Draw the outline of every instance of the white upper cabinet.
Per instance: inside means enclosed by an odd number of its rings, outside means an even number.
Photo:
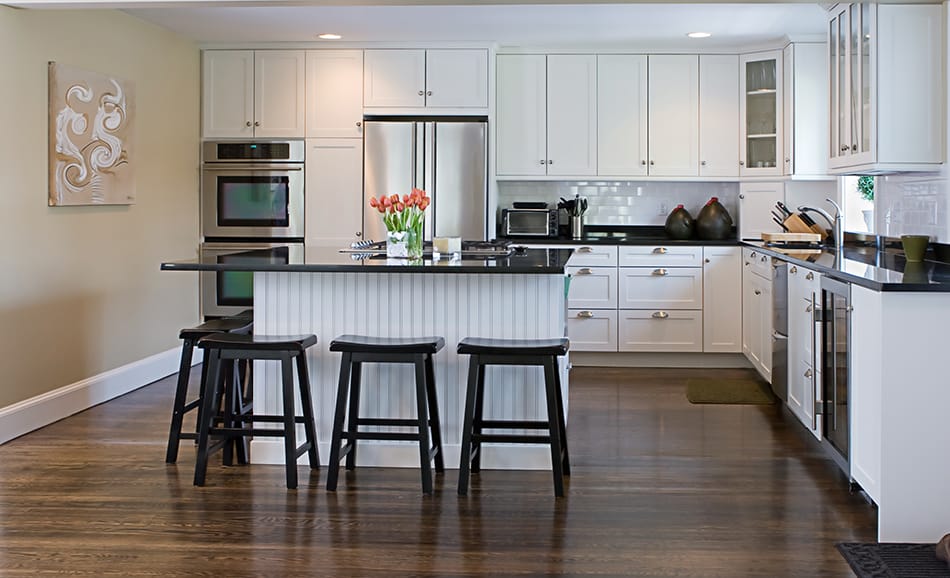
[[[488,52],[484,50],[452,49],[454,50],[426,50],[426,104],[428,108],[438,107],[488,108]]]
[[[308,137],[327,138],[361,138],[362,131],[363,50],[311,50],[306,53],[306,97],[307,101],[306,114],[306,133]]]
[[[740,59],[740,176],[779,176],[783,174],[783,106],[782,99],[783,93],[782,50],[742,55]]]
[[[547,63],[547,175],[595,175],[597,171],[597,63],[595,55],[548,55]]]
[[[699,60],[699,175],[711,177],[738,177],[739,171],[739,60],[737,55],[700,55]]]
[[[696,176],[699,169],[699,61],[698,55],[649,55],[648,112],[650,132],[648,168],[651,175],[664,176]]]
[[[908,171],[933,171],[944,159],[944,85],[943,8],[939,5],[882,5],[862,4],[839,4],[829,13],[827,54],[829,69],[830,135],[828,167],[830,171],[839,174],[860,174]]]
[[[784,156],[783,169],[784,175],[809,176],[827,176],[828,138],[828,103],[827,94],[828,74],[825,45],[818,43],[796,43],[787,45],[783,51]]]
[[[203,51],[202,132],[203,138],[239,138],[243,137],[284,138],[303,137],[305,122],[305,59],[303,50],[269,50],[261,51],[239,50]]]
[[[603,55],[597,55],[597,142],[598,174],[602,176],[641,176],[647,174],[647,57],[643,55]]]
[[[387,49],[383,50],[366,50],[364,56],[364,107],[406,108],[487,108],[488,92],[487,50],[473,49],[447,50],[414,50]]]
[[[546,176],[547,143],[546,126],[546,57],[542,55],[498,55],[496,65],[497,84],[496,103],[496,172],[500,175]]]
[[[762,232],[782,232],[781,228],[772,219],[771,211],[773,211],[778,201],[785,201],[785,188],[783,182],[754,182],[752,183],[740,183],[739,187],[738,204],[739,221],[737,226],[739,239],[761,239]]]

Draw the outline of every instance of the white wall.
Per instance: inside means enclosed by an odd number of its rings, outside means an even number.
[[[117,11],[92,10],[72,11],[18,10],[0,7],[0,121],[5,133],[0,143],[0,364],[3,376],[0,391],[0,408],[176,347],[178,329],[197,321],[197,276],[189,273],[159,272],[160,261],[195,256],[198,237],[199,50],[192,42]],[[137,197],[135,205],[103,207],[47,207],[47,60],[122,77],[134,83],[136,97],[135,162]]]

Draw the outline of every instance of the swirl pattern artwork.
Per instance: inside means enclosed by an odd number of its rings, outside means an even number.
[[[49,206],[86,205],[133,204],[135,200],[135,185],[132,160],[134,97],[132,84],[126,81],[50,61],[49,68]]]

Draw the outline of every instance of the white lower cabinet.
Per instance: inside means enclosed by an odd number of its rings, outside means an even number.
[[[703,333],[703,351],[710,353],[741,353],[742,328],[741,251],[740,247],[716,247],[708,246],[703,248],[703,281],[702,285]]]
[[[702,310],[619,310],[619,351],[626,352],[702,352]]]
[[[618,313],[616,309],[611,310],[589,309],[568,309],[567,330],[569,336],[572,351],[616,352],[618,335],[617,323]]]
[[[617,267],[568,267],[568,273],[571,277],[569,293],[569,309],[617,309]]]
[[[745,247],[743,251],[742,292],[742,351],[762,377],[771,383],[772,284],[771,277],[766,277],[761,274],[762,254]]]
[[[787,302],[788,336],[788,389],[787,404],[790,410],[814,436],[821,438],[819,417],[815,417],[815,402],[820,382],[817,378],[820,363],[817,356],[821,349],[820,336],[816,322],[815,303],[820,300],[820,274],[800,266],[788,264],[788,298]]]

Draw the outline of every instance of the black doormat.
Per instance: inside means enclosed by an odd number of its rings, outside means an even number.
[[[694,404],[772,404],[777,400],[768,389],[768,384],[763,381],[752,378],[731,379],[719,378],[695,378],[687,380],[687,400]]]
[[[950,574],[947,563],[936,557],[935,544],[901,543],[839,543],[835,546],[859,578],[949,578]]]

